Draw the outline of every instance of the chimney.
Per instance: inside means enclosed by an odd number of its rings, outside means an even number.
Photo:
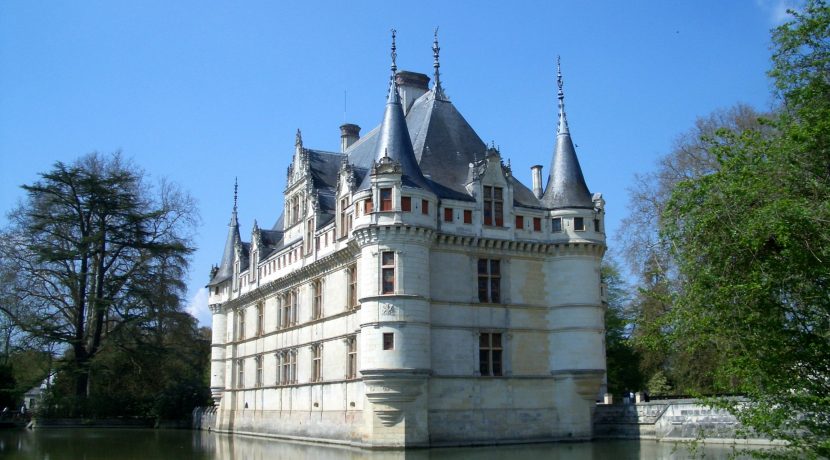
[[[542,185],[542,165],[535,165],[531,167],[532,173],[532,190],[534,194],[537,198],[541,198],[543,194]]]
[[[359,133],[361,128],[357,125],[348,123],[340,126],[341,136],[341,152],[344,152],[353,144],[360,138]]]
[[[428,86],[430,79],[427,75],[419,73],[407,71],[398,71],[395,76],[396,82],[399,88],[399,92],[404,113],[406,115],[416,99],[417,99],[430,90]]]

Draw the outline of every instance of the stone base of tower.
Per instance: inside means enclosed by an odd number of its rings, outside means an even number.
[[[363,370],[366,393],[366,403],[364,407],[365,435],[363,444],[375,448],[394,448],[427,447],[429,443],[427,372],[415,370]]]

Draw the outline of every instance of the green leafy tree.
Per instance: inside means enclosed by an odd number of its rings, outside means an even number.
[[[68,347],[66,371],[72,373],[72,389],[80,402],[90,396],[92,371],[95,358],[108,346],[115,346],[130,331],[151,320],[158,310],[176,311],[184,287],[183,280],[191,248],[191,236],[197,216],[192,198],[165,181],[157,187],[150,187],[139,169],[125,161],[120,155],[89,154],[71,164],[57,163],[34,184],[22,186],[27,193],[26,202],[9,214],[10,226],[0,234],[0,250],[5,263],[17,276],[11,291],[13,300],[0,304],[2,311],[30,336]]]
[[[619,265],[612,259],[606,258],[601,268],[602,281],[605,287],[606,296],[605,329],[607,376],[608,392],[621,397],[625,391],[637,391],[643,387],[643,380],[640,370],[640,357],[634,347],[630,337],[631,328],[634,319],[630,309],[630,300],[627,295],[628,288],[620,273]]]
[[[682,285],[676,291],[667,323],[674,343],[683,343],[688,350],[717,349],[720,358],[714,369],[714,383],[720,389],[737,389],[748,396],[750,403],[738,404],[724,400],[719,403],[728,407],[747,425],[762,435],[789,441],[793,455],[812,457],[830,457],[830,261],[830,61],[830,10],[824,1],[809,1],[803,10],[774,32],[773,76],[783,100],[783,112],[771,122],[777,135],[770,136],[760,130],[722,131],[710,142],[719,165],[715,172],[678,183],[663,213],[665,242],[672,248]]]

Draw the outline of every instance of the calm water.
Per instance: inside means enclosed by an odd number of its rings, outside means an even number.
[[[571,459],[577,460],[600,459],[674,459],[697,458],[713,459],[728,458],[732,451],[729,447],[715,446],[700,447],[694,452],[672,444],[647,441],[600,441],[588,443],[566,443],[470,448],[447,448],[398,452],[379,452],[288,442],[256,437],[234,436],[205,432],[181,430],[107,429],[42,429],[34,431],[0,430],[0,458],[11,460],[33,459],[44,460],[157,460],[180,459],[239,460],[299,459],[342,460],[406,460],[449,459],[453,460],[472,459],[494,460]]]

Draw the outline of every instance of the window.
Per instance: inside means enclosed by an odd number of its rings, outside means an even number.
[[[380,190],[380,211],[393,211],[392,202],[392,188],[384,188]]]
[[[428,215],[429,213],[429,201],[425,199],[422,199],[421,207],[422,213],[423,214]]]
[[[491,226],[498,226],[500,227],[504,225],[503,218],[503,189],[500,187],[484,186],[484,195],[483,199],[484,209],[484,224]]]
[[[256,374],[255,387],[262,387],[263,383],[262,375],[263,371],[263,359],[262,355],[255,356]]]
[[[237,311],[238,319],[238,331],[237,336],[238,340],[243,340],[245,337],[245,309],[241,308]]]
[[[239,358],[236,362],[237,368],[237,383],[236,388],[244,388],[244,360]]]
[[[411,212],[411,197],[407,196],[402,196],[401,199],[401,210],[404,212]]]
[[[317,382],[322,380],[322,344],[316,344],[311,346],[312,358],[312,363],[311,382]]]
[[[464,210],[463,213],[464,224],[472,224],[472,210]]]
[[[478,293],[480,302],[499,303],[500,301],[500,260],[478,259]]]
[[[346,379],[355,379],[357,376],[357,344],[356,335],[348,338],[346,342],[347,346],[347,354]]]
[[[349,205],[349,196],[340,199],[340,218],[339,222],[340,230],[340,237],[345,237],[348,233],[350,225],[349,226],[350,216],[347,216],[347,209]]]
[[[318,319],[322,317],[323,299],[323,283],[322,279],[318,279],[312,282],[312,291],[313,296],[312,305],[312,319]]]
[[[502,333],[481,333],[479,337],[480,338],[479,349],[479,367],[480,375],[485,376],[502,376]]]
[[[538,232],[542,231],[541,230],[541,218],[537,217],[534,217],[533,220],[533,231]]]
[[[281,317],[281,326],[284,328],[296,324],[297,295],[296,291],[285,292],[281,297],[282,310]]]
[[[391,294],[395,292],[395,253],[391,251],[383,251],[381,259],[381,285],[382,283],[381,292],[383,294]]]
[[[373,205],[372,200],[373,199],[369,198],[364,201],[364,214],[369,214],[373,212]]]
[[[383,341],[383,350],[393,350],[394,348],[394,333],[383,333],[382,339]]]
[[[557,217],[552,219],[552,232],[562,232],[562,219],[559,217]]]
[[[347,268],[347,308],[351,310],[357,307],[357,269],[356,265],[352,265]]]
[[[277,383],[280,385],[287,385],[296,383],[296,350],[285,350],[277,353],[278,365]]]
[[[314,218],[307,220],[306,231],[306,245],[305,249],[307,254],[310,254],[312,251],[312,245],[314,237]]]
[[[453,220],[453,209],[451,208],[444,208],[444,221],[447,222],[452,222]]]
[[[522,216],[517,215],[516,217],[515,215],[515,228],[518,230],[524,229],[524,217]]]
[[[300,217],[300,201],[298,196],[294,196],[292,200],[292,217],[291,224],[296,223],[299,221]]]
[[[256,305],[257,315],[257,330],[256,332],[258,336],[262,335],[264,332],[264,306],[262,302],[261,302]]]
[[[593,220],[594,224],[594,231],[599,233],[600,231],[600,221],[599,219],[595,219]]]
[[[584,218],[582,217],[574,217],[573,221],[574,225],[574,230],[577,231],[583,231],[585,230],[584,223]]]

